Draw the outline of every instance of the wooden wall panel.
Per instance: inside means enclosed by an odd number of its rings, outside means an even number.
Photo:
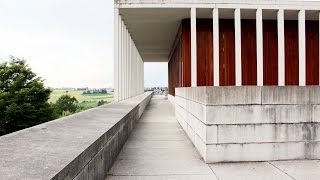
[[[241,53],[242,73],[242,85],[257,85],[257,61],[256,40],[256,20],[252,20],[242,19],[241,22]]]
[[[232,19],[222,19],[220,20],[219,21],[219,72],[219,76],[220,85],[223,86],[231,86],[235,85],[235,39],[234,20]]]
[[[190,23],[190,19],[184,19],[186,20],[182,20],[182,43],[182,51],[183,49],[182,56],[182,62],[183,74],[182,78],[183,78],[182,86],[185,87],[190,87],[191,85],[191,38]]]
[[[284,28],[285,34],[284,32],[285,38],[285,84],[288,85],[299,85],[299,58],[298,37],[298,21],[296,20],[285,20],[284,24]]]
[[[278,85],[278,45],[277,26],[277,21],[275,20],[263,20],[263,77],[264,85]]]
[[[319,85],[319,21],[306,21],[306,85]]]
[[[199,19],[198,21],[197,19],[197,86],[213,86],[213,36],[212,20],[203,19]]]
[[[169,63],[169,93],[173,95],[176,87],[191,87],[191,46],[190,19],[185,19],[182,22],[173,47]],[[197,80],[198,86],[213,86],[213,44],[212,23],[212,19],[197,19]],[[219,67],[220,73],[220,77],[219,81],[221,86],[235,86],[235,42],[234,19],[220,19],[219,24],[219,41],[220,63]],[[278,85],[278,47],[277,24],[277,20],[263,20],[263,76],[264,85]],[[248,20],[242,19],[241,28],[242,52],[242,79],[243,85],[256,85],[257,76],[256,61],[257,54],[256,49],[256,29],[255,20]],[[299,61],[298,38],[298,22],[285,20],[285,81],[286,85],[298,85],[299,81]],[[319,85],[319,30],[318,21],[306,21],[306,81],[307,85]]]

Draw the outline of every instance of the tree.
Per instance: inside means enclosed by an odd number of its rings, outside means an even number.
[[[55,105],[56,113],[57,113],[61,116],[68,115],[77,111],[78,107],[76,104],[77,103],[78,103],[77,99],[74,97],[69,96],[71,95],[63,95],[56,101]]]
[[[99,102],[98,100],[98,106],[104,105],[106,102],[104,100],[100,100]]]
[[[56,118],[53,108],[47,101],[48,101],[51,91],[50,89],[44,87],[43,79],[39,77],[29,68],[24,59],[14,58],[16,57],[10,57],[10,60],[1,64],[0,65],[0,135],[2,135],[16,131],[26,128],[52,120]]]

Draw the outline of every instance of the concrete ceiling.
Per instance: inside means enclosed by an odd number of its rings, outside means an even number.
[[[176,8],[127,8],[129,9],[120,8],[120,13],[144,61],[147,62],[168,62],[168,58],[176,36],[179,27],[182,19],[190,18],[190,9]],[[234,9],[219,9],[219,18],[224,19],[229,19],[234,18]],[[255,19],[255,9],[241,9],[241,18],[246,19]],[[212,9],[197,9],[197,18],[212,18]],[[277,10],[263,10],[263,19],[277,19]],[[285,19],[296,20],[298,19],[298,11],[290,10],[285,10]],[[318,11],[306,11],[306,19],[311,20],[318,20]]]
[[[139,9],[133,8],[135,9],[120,9],[120,13],[142,57],[145,62],[167,62],[174,41],[179,27],[182,19],[190,18],[190,9]]]

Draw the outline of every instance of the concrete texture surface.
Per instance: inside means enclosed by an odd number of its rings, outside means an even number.
[[[176,95],[174,101],[176,118],[190,139],[207,163],[228,162],[257,161],[265,161],[307,159],[313,160],[320,158],[319,150],[320,144],[320,111],[318,97],[320,93],[320,86],[309,86],[305,87],[291,86],[280,87],[274,86],[255,87],[249,86],[242,86],[240,87],[206,87],[176,88]]]
[[[284,180],[288,179],[303,180],[312,180],[320,178],[320,161],[316,160],[302,161],[286,161],[264,162],[234,163],[228,163],[206,164],[197,151],[184,132],[182,128],[175,119],[174,108],[172,104],[163,96],[154,96],[146,109],[139,122],[120,153],[115,163],[109,172],[108,180],[127,180],[131,179],[146,180],[164,180],[168,179],[173,180],[197,179],[206,180],[232,180],[236,179],[269,180]]]
[[[111,167],[127,138],[130,132],[142,113],[143,109],[149,101],[151,97],[151,93],[145,93],[137,97],[118,103],[113,103],[95,108],[66,117],[26,129],[0,137],[0,180],[30,180],[35,179],[39,180],[44,179],[75,179],[79,180],[84,179],[105,179],[107,170]]]

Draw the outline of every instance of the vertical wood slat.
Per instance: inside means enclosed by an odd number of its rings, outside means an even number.
[[[306,85],[319,85],[319,21],[306,21]]]
[[[241,57],[242,64],[241,62],[242,74],[242,85],[257,85],[257,54],[256,27],[256,21],[254,20],[247,20],[247,19],[241,21]]]
[[[298,21],[296,20],[288,20],[284,21],[284,26],[285,32],[284,30],[285,40],[285,85],[299,85],[299,50],[298,29]]]
[[[278,85],[278,42],[277,25],[277,21],[275,20],[263,20],[263,49],[263,84],[267,86],[270,85]]]
[[[212,20],[208,19],[201,19],[197,20],[198,25],[197,26],[197,86],[213,86],[213,60],[212,62],[213,56],[213,39]]]
[[[234,86],[235,84],[235,39],[234,20],[232,19],[221,19],[219,22],[219,72],[220,86]]]

